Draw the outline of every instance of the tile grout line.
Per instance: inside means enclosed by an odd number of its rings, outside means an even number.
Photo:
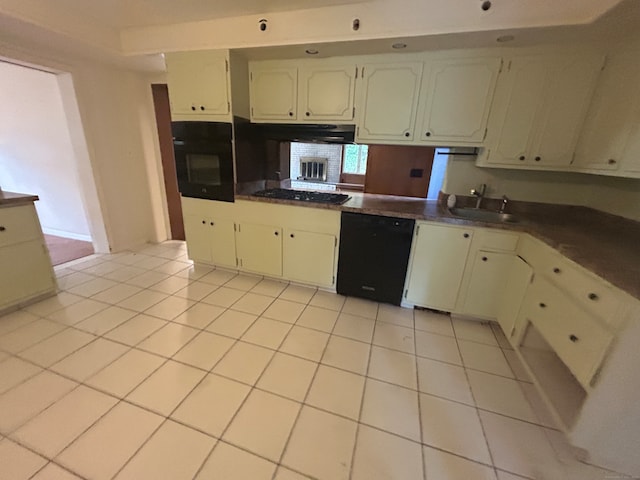
[[[414,361],[416,372],[416,385],[417,393],[418,415],[418,420],[420,428],[420,444],[421,464],[423,475],[423,480],[427,480],[427,469],[424,444],[425,445],[422,419],[421,392],[420,386],[421,387],[419,370],[418,359],[419,358],[418,351],[418,341],[415,326],[415,309],[413,310],[414,332]],[[451,321],[450,317],[448,321]]]
[[[376,310],[376,319],[374,319],[374,327],[371,333],[371,342],[369,346],[367,365],[365,372],[365,379],[360,404],[358,417],[356,425],[355,440],[351,455],[351,458],[349,474],[349,480],[351,480],[353,476],[354,466],[354,461],[356,457],[358,440],[362,423],[362,419],[364,403],[367,390],[367,382],[373,351],[373,341],[375,337],[375,331],[377,327],[377,318],[379,309],[379,305]]]

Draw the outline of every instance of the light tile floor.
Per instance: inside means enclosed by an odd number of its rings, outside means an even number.
[[[60,294],[0,318],[0,480],[108,479],[341,480],[475,480],[538,479],[601,480],[612,473],[575,461],[510,346],[496,326],[465,321],[426,311],[404,309],[253,276],[191,265],[182,242],[168,242],[114,255],[96,255],[57,268]]]

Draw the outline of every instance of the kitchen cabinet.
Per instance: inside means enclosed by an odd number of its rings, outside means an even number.
[[[286,229],[283,239],[283,276],[294,281],[323,286],[332,286],[335,282],[335,260],[337,245],[337,239],[334,235]]]
[[[510,265],[505,277],[507,280],[503,288],[501,301],[497,313],[496,318],[502,330],[508,338],[514,334],[516,319],[518,318],[525,294],[533,276],[533,270],[531,266],[520,257],[515,255],[510,257]]]
[[[454,310],[465,268],[473,234],[473,229],[440,225],[424,222],[417,222],[414,237],[409,267],[405,297],[407,301],[417,305],[444,311],[450,311]]]
[[[420,130],[416,131],[415,138],[433,145],[480,145],[485,137],[486,127],[497,79],[502,62],[499,57],[476,57],[472,58],[448,58],[427,62],[423,76],[423,84],[420,97]]]
[[[278,226],[246,223],[239,223],[237,226],[236,237],[236,244],[239,266],[244,270],[274,276],[282,276],[282,228]]]
[[[224,52],[216,51],[186,52],[168,53],[165,58],[167,69],[167,79],[171,109],[172,120],[230,120],[230,101],[228,61]]]
[[[399,142],[404,143],[413,141],[416,119],[416,114],[423,68],[423,62],[409,62],[407,63],[391,63],[367,64],[362,67],[362,80],[357,110],[358,118],[356,136],[357,142],[377,141]]]
[[[506,71],[496,89],[496,96],[488,124],[487,148],[479,160],[479,164],[500,165],[509,165],[513,167],[551,169],[566,169],[571,163],[578,138],[603,61],[602,57],[597,55],[565,55],[561,56],[536,55],[515,57],[508,61]]]
[[[184,220],[185,234],[187,242],[187,247],[189,256],[192,260],[224,267],[236,267],[235,228],[234,222],[226,219],[220,219],[207,217],[200,215],[185,215]]]
[[[635,177],[634,172],[640,173],[640,94],[640,65],[637,61],[639,51],[635,50],[612,55],[608,58],[589,108],[587,117],[577,147],[573,166],[578,169],[592,172]]]
[[[467,287],[465,298],[462,308],[463,313],[486,319],[496,319],[498,314],[508,281],[514,254],[508,253],[502,253],[479,250],[473,260],[470,281]]]
[[[356,67],[352,64],[347,65],[307,66],[300,69],[299,76],[299,101],[300,111],[298,118],[307,121],[312,121],[318,123],[323,123],[339,121],[352,121],[354,117],[354,101],[356,74]]]
[[[251,121],[284,121],[289,122],[297,120],[298,74],[298,68],[289,64],[277,66],[266,66],[259,64],[250,64],[250,89]]]
[[[54,294],[56,290],[56,284],[55,277],[36,211],[33,203],[0,207],[0,263],[2,270],[0,277],[0,312],[20,306],[41,297]]]
[[[286,61],[270,62],[255,62],[251,64],[250,78],[251,82],[251,120],[258,122],[272,122],[303,123],[307,122],[320,123],[338,123],[353,122],[356,73],[356,64],[323,60],[311,62]]]

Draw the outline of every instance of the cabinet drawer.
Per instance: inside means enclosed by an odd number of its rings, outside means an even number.
[[[542,277],[536,277],[527,295],[526,313],[529,319],[584,387],[588,388],[592,377],[602,361],[613,336],[597,319],[582,308],[578,303],[571,300],[560,290]]]
[[[543,273],[554,283],[571,295],[577,302],[594,315],[608,322],[613,322],[620,306],[621,300],[613,288],[597,277],[558,255],[554,255],[546,265]]]
[[[0,208],[0,246],[9,245],[39,238],[41,231],[34,205],[25,205],[13,207]]]
[[[503,232],[492,229],[479,229],[475,234],[474,241],[481,249],[493,251],[504,251],[511,252],[515,251],[518,245],[519,234]]]

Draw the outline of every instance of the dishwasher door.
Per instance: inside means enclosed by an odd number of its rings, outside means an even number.
[[[405,281],[415,223],[414,219],[407,219],[343,212],[341,218],[340,245],[337,278],[337,292],[343,295],[359,297],[375,301],[400,305]]]

